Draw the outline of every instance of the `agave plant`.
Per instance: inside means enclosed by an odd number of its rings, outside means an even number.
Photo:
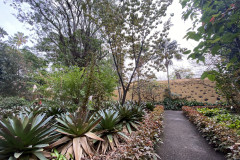
[[[65,111],[65,109],[61,107],[49,107],[45,109],[46,114],[49,116],[53,116],[57,117],[59,115],[63,114]]]
[[[23,112],[27,114],[28,114],[32,113],[35,117],[35,115],[40,115],[38,114],[44,113],[44,109],[45,111],[44,107],[36,105],[37,106],[31,105],[33,106],[25,107],[23,108]]]
[[[12,118],[4,119],[0,120],[0,159],[13,159],[11,160],[18,159],[36,159],[47,160],[43,154],[43,147],[45,147],[55,139],[57,135],[53,132],[56,128],[50,126],[49,123],[52,117],[45,119],[45,114],[34,116],[32,112],[28,115],[21,114],[18,116],[13,116]]]
[[[98,140],[103,141],[103,139],[102,139],[92,132],[91,132],[101,120],[101,118],[96,119],[91,116],[88,120],[87,118],[83,116],[79,116],[79,114],[75,113],[73,114],[67,113],[56,119],[59,123],[57,131],[63,134],[64,136],[60,139],[54,143],[49,146],[48,148],[53,148],[57,146],[60,146],[60,154],[65,155],[67,159],[70,159],[70,155],[72,155],[75,160],[81,160],[82,157],[86,157],[87,156],[92,157],[95,153],[93,152],[95,152],[93,148],[93,140]]]
[[[128,131],[131,135],[132,129],[138,130],[138,128],[137,126],[142,119],[144,115],[144,114],[143,110],[141,106],[134,105],[129,103],[124,104],[126,105],[120,105],[116,106],[116,109],[119,113],[120,121],[123,125]]]
[[[99,136],[105,141],[101,142],[102,141],[98,142],[97,149],[97,151],[101,150],[102,153],[105,154],[107,150],[113,150],[114,148],[119,146],[119,138],[123,139],[124,141],[125,137],[127,140],[128,138],[124,133],[120,132],[122,130],[122,126],[119,123],[120,119],[119,118],[118,112],[110,109],[105,109],[107,110],[102,110],[98,112],[98,116],[102,117],[102,119],[99,124],[96,128],[97,131],[98,129]]]

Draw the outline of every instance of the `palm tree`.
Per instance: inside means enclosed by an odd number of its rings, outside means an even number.
[[[171,40],[169,39],[163,39],[161,43],[159,43],[158,48],[158,49],[162,51],[161,54],[161,58],[163,62],[164,66],[165,67],[167,71],[168,87],[169,95],[171,96],[170,84],[169,77],[169,66],[173,65],[173,61],[172,60],[173,58],[177,60],[181,60],[182,59],[181,50],[182,49],[179,49],[178,45],[176,40],[174,40],[171,42],[170,42]]]
[[[28,42],[27,41],[28,36],[24,36],[24,33],[20,32],[16,32],[18,33],[15,33],[13,38],[12,39],[13,44],[15,44],[17,48],[18,50],[20,46]]]

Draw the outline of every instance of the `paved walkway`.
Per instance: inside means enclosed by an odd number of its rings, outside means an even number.
[[[225,160],[224,155],[215,151],[208,143],[199,133],[194,125],[184,116],[182,111],[165,111],[164,120],[164,131],[162,139],[163,139],[163,144],[162,144],[157,148],[157,152],[160,156],[162,160]]]

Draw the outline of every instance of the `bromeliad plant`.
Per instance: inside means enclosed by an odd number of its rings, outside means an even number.
[[[45,147],[55,139],[57,135],[54,131],[56,128],[49,125],[49,121],[53,118],[51,117],[45,119],[45,114],[34,116],[33,117],[33,112],[29,115],[20,114],[19,116],[14,116],[11,118],[6,119],[2,119],[0,122],[0,159],[9,159],[13,160],[20,159],[36,159],[47,160],[43,154],[43,147]]]
[[[120,105],[116,106],[116,110],[117,110],[119,114],[120,122],[121,123],[123,124],[123,128],[124,126],[131,135],[132,129],[138,130],[138,126],[140,121],[142,121],[144,114],[143,110],[141,106],[134,105],[129,103],[124,104],[126,105]]]
[[[99,124],[96,128],[96,130],[99,132],[99,136],[105,141],[101,142],[101,140],[97,145],[97,151],[101,150],[101,151],[104,155],[106,152],[107,151],[112,149],[113,150],[117,147],[118,149],[120,142],[119,144],[119,139],[123,139],[121,140],[128,139],[128,138],[125,134],[121,132],[122,128],[122,126],[123,125],[119,124],[120,119],[119,118],[118,112],[111,109],[106,109],[98,112],[98,116],[102,118]]]
[[[75,160],[81,160],[82,157],[86,157],[88,156],[91,158],[95,153],[94,149],[93,148],[93,139],[103,141],[103,139],[102,139],[92,132],[91,132],[101,120],[101,117],[96,119],[92,115],[90,118],[85,116],[84,116],[78,112],[73,114],[68,113],[63,115],[59,118],[56,118],[57,122],[59,123],[57,127],[57,131],[63,134],[64,136],[60,139],[54,143],[49,146],[48,148],[55,148],[56,146],[60,146],[60,153],[66,156],[68,160],[69,159],[71,154]]]

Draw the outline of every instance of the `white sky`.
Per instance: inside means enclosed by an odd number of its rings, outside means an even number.
[[[182,14],[182,8],[180,4],[179,5],[179,0],[174,0],[173,4],[168,8],[168,15],[170,15],[170,13],[174,13],[174,17],[172,17],[172,21],[173,25],[170,31],[170,38],[173,40],[177,40],[181,47],[185,47],[189,49],[192,49],[198,44],[194,41],[187,40],[182,38],[186,35],[186,30],[192,26],[192,25],[191,21],[184,22],[181,18]],[[25,25],[17,20],[15,16],[13,14],[17,12],[13,9],[13,8],[8,5],[10,4],[5,4],[4,5],[3,0],[0,0],[0,23],[1,21],[0,27],[1,27],[8,32],[7,33],[11,36],[18,32],[22,32],[31,39],[31,35],[29,30],[27,29],[27,25]],[[175,61],[173,62],[173,66],[171,66],[170,71],[171,73],[173,70],[173,68],[190,68],[194,71],[196,71],[187,60],[185,57],[184,60],[180,61]],[[167,79],[166,74],[166,72],[160,72],[162,73],[157,73],[157,79],[161,80],[165,80]]]

